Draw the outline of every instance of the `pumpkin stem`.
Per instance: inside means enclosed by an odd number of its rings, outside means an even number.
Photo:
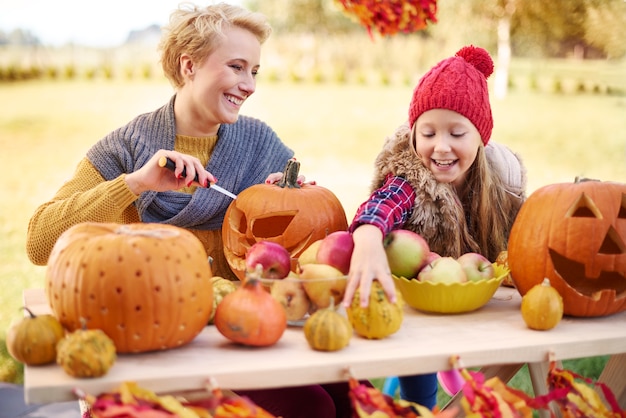
[[[24,306],[24,307],[21,308],[21,309],[26,311],[29,314],[30,318],[35,318],[36,316],[29,308]]]
[[[587,178],[576,176],[575,179],[574,183],[579,183],[591,181],[601,181],[596,179]]]
[[[257,286],[257,284],[263,276],[263,268],[262,264],[258,263],[253,270],[247,271],[245,279],[243,283],[244,286],[248,287],[248,286],[252,288]]]
[[[288,161],[283,172],[283,175],[281,179],[276,185],[282,188],[301,188],[297,181],[298,176],[300,167],[300,163],[293,158],[288,160]]]

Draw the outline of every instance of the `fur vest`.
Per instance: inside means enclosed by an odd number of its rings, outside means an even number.
[[[461,203],[452,185],[436,181],[429,169],[425,167],[415,153],[410,144],[411,131],[407,122],[398,128],[394,134],[386,139],[383,149],[375,161],[375,175],[371,186],[372,192],[382,186],[387,175],[391,174],[405,178],[413,187],[416,193],[414,208],[408,220],[403,227],[418,233],[428,242],[431,250],[440,254],[457,257],[464,252],[480,252],[478,245],[468,230],[465,214]],[[485,148],[487,159],[494,174],[502,178],[507,188],[507,195],[512,199],[525,199],[526,170],[519,156],[503,145],[490,141]]]

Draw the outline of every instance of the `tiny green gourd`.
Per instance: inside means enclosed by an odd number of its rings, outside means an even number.
[[[388,299],[382,286],[378,280],[374,280],[372,284],[368,306],[364,308],[360,306],[360,298],[358,289],[355,293],[350,305],[346,310],[348,318],[356,334],[369,339],[382,339],[398,331],[403,321],[403,311],[404,301],[400,292],[396,292],[396,303],[391,303]]]
[[[322,351],[338,351],[348,346],[353,334],[352,326],[346,317],[338,312],[337,312],[333,306],[315,311],[304,323],[303,331],[309,346],[315,350]]]
[[[56,357],[56,348],[58,341],[62,339],[65,333],[65,330],[55,316],[48,314],[36,315],[29,309],[24,307],[24,309],[29,315],[12,324],[7,332],[6,341],[7,350],[12,357],[18,361],[24,364],[33,366],[42,365],[54,362]]]
[[[83,328],[75,331],[69,334],[58,343],[57,348],[57,362],[69,376],[80,378],[91,378],[100,377],[106,374],[113,365],[116,359],[116,348],[114,342],[101,329],[87,329]]]

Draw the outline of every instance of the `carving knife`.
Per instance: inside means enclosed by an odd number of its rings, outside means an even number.
[[[167,157],[161,157],[159,160],[159,166],[164,167],[172,171],[175,171],[176,166],[174,161]],[[231,192],[213,183],[209,183],[209,188],[213,189],[233,199],[237,199],[237,196]],[[183,178],[186,174],[186,171],[184,168],[181,174],[182,174]],[[193,180],[198,181],[197,174]]]

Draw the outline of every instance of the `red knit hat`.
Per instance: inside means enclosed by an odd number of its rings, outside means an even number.
[[[480,47],[467,46],[459,50],[455,55],[440,62],[421,78],[413,93],[412,99],[409,109],[409,123],[411,127],[422,113],[435,108],[452,110],[461,114],[471,121],[477,129],[481,136],[483,144],[487,144],[490,138],[493,126],[493,121],[486,79],[493,73],[494,65],[489,53]]]

